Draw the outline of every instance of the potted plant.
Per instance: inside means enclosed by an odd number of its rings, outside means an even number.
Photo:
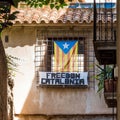
[[[100,81],[98,83],[98,91],[96,92],[100,92],[99,93],[104,90],[104,98],[106,103],[108,107],[115,107],[117,106],[116,93],[117,77],[114,77],[114,66],[110,65],[107,65],[103,67],[103,66],[96,65],[98,69],[98,72],[96,76],[95,75],[96,80]]]
[[[100,81],[98,83],[98,91],[96,92],[101,92],[104,88],[104,92],[115,92],[116,90],[116,86],[117,78],[115,77],[114,79],[114,66],[110,65],[101,66],[97,65],[96,65],[98,69],[97,75],[95,76],[96,80]]]

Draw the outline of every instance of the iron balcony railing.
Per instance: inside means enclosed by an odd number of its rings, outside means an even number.
[[[98,41],[107,41],[105,42],[110,41],[116,41],[116,33],[115,24],[117,16],[116,12],[116,8],[113,8],[113,6],[112,8],[113,4],[111,1],[111,6],[110,5],[109,3],[109,8],[104,8],[98,7],[98,2],[97,5],[95,0],[94,1],[94,32],[93,37],[94,39],[92,40],[96,41],[100,40]]]
[[[96,4],[96,0],[94,0],[94,25],[93,38],[94,50],[97,61],[98,59],[99,64],[103,65],[110,64],[116,64],[116,17],[117,19],[116,8],[114,7],[112,7],[112,1],[110,5],[109,3],[109,8],[107,7],[101,8],[97,2],[97,6]]]

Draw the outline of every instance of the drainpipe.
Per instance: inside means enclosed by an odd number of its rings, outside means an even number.
[[[93,31],[94,29],[93,34],[93,42],[96,41],[96,0],[94,0],[94,18],[93,25],[94,23],[93,27],[94,25]]]
[[[120,0],[117,0],[117,45],[116,43],[117,47],[117,58],[118,72],[118,78],[117,91],[117,120],[120,120]]]

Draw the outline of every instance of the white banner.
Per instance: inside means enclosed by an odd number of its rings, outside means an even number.
[[[41,85],[56,86],[54,85],[61,86],[87,86],[88,84],[88,72],[39,72],[39,84]]]

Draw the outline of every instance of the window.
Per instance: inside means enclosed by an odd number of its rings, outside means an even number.
[[[84,71],[85,64],[84,63],[85,56],[84,53],[84,38],[80,37],[81,38],[71,38],[67,37],[69,38],[47,38],[47,40],[43,40],[39,41],[38,46],[39,44],[39,46],[36,52],[36,62],[39,66],[39,71],[43,71],[60,72],[80,72]],[[62,43],[66,45],[65,47],[70,47],[68,46],[72,47],[68,50],[67,49],[69,48],[66,48],[67,51],[66,55],[58,45]],[[58,42],[56,45],[58,47],[56,50],[55,47],[55,43]],[[59,48],[60,50],[63,53],[57,52]],[[72,44],[71,46],[69,45]],[[75,47],[76,44],[76,49]]]

